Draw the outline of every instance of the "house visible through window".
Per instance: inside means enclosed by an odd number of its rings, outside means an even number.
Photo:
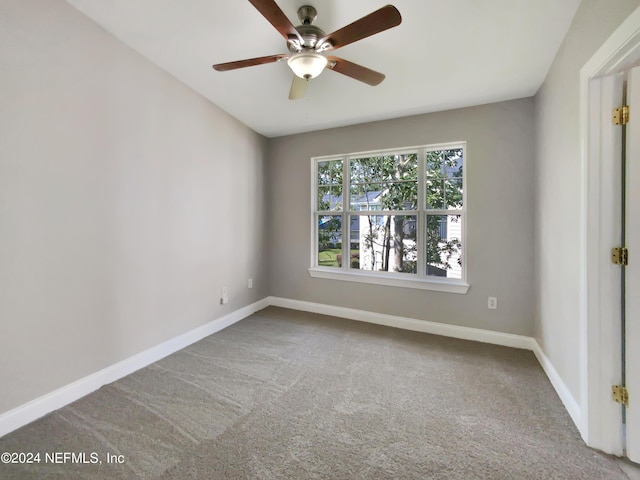
[[[313,171],[313,237],[311,275],[320,277],[376,283],[402,285],[417,288],[430,288],[429,283],[438,283],[438,290],[447,290],[446,284],[466,286],[464,251],[465,199],[463,167],[465,156],[465,142],[452,144],[432,145],[413,148],[316,158],[312,159]],[[467,292],[465,288],[448,291]]]

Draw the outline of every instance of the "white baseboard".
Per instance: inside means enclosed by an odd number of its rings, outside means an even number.
[[[277,297],[269,297],[269,305],[333,316],[409,330],[445,336],[455,338],[475,341],[528,350],[533,350],[535,341],[530,337],[467,327],[446,324],[361,310]]]
[[[582,436],[583,432],[582,412],[579,404],[575,399],[569,389],[563,381],[551,362],[544,353],[536,340],[532,338],[533,342],[533,352],[565,407]]]
[[[194,343],[235,323],[260,310],[269,306],[268,299],[265,298],[178,336],[65,386],[0,415],[0,437],[25,425],[49,413],[73,402],[109,383],[113,382]]]

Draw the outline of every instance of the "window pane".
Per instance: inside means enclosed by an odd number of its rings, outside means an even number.
[[[384,185],[380,184],[358,184],[354,185],[352,184],[350,188],[350,208],[353,210],[380,210],[381,208],[382,190],[384,189]]]
[[[463,161],[463,153],[461,149],[442,150],[443,160],[444,177],[448,178],[455,177],[462,177]]]
[[[350,176],[351,210],[413,210],[417,208],[418,176],[418,165],[416,153],[380,156],[365,158],[358,158],[350,160]]]
[[[462,215],[426,215],[426,252],[427,276],[432,276],[461,279],[462,277]]]
[[[445,208],[450,209],[463,209],[463,180],[461,177],[455,178],[449,178],[444,181],[445,192],[446,206]]]
[[[318,186],[317,209],[318,211],[337,210],[342,210],[342,185],[335,185],[333,186]]]
[[[342,240],[342,217],[338,215],[320,215],[318,218],[318,237],[317,242],[318,262],[318,266],[339,267],[339,260],[341,256]]]
[[[426,163],[426,209],[463,209],[463,150],[460,148],[430,151],[425,151]]]
[[[352,215],[350,221],[351,243],[351,268],[367,271],[379,271],[413,273],[417,273],[416,215]]]
[[[378,156],[373,158],[353,159],[350,162],[350,179],[351,185],[362,183],[370,183],[376,180],[379,180],[381,176],[380,174],[381,170]]]
[[[444,158],[443,153],[440,149],[435,151],[428,151],[425,153],[426,161],[426,174],[427,178],[443,178],[443,168]]]
[[[317,166],[318,176],[317,181],[319,186],[326,185],[342,185],[342,175],[343,171],[342,166],[342,160],[335,160],[333,161],[328,161],[318,162]]]
[[[445,209],[445,189],[444,180],[438,179],[434,180],[426,180],[426,203],[427,209]]]
[[[383,185],[380,202],[384,209],[393,210],[415,210],[417,207],[417,201],[418,187],[417,182],[389,182]]]
[[[462,176],[463,158],[463,150],[460,148],[455,148],[453,149],[426,151],[425,155],[427,163],[426,166],[426,170],[427,178],[445,178],[457,176]]]

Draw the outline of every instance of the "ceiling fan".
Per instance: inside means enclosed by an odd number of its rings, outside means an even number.
[[[252,5],[271,23],[286,40],[290,54],[279,54],[212,65],[216,71],[225,71],[286,60],[294,75],[288,99],[298,99],[304,95],[308,81],[316,77],[327,68],[373,86],[380,84],[386,78],[383,74],[335,56],[324,56],[324,52],[336,49],[396,26],[401,23],[401,15],[393,5],[387,5],[328,35],[312,23],[317,15],[316,8],[307,5],[300,7],[297,12],[301,25],[294,27],[274,0],[248,0]]]

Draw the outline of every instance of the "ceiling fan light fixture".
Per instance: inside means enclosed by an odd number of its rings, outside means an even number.
[[[320,54],[312,52],[302,52],[293,55],[286,61],[296,76],[308,80],[317,77],[324,69],[327,65],[328,61],[326,57]]]

